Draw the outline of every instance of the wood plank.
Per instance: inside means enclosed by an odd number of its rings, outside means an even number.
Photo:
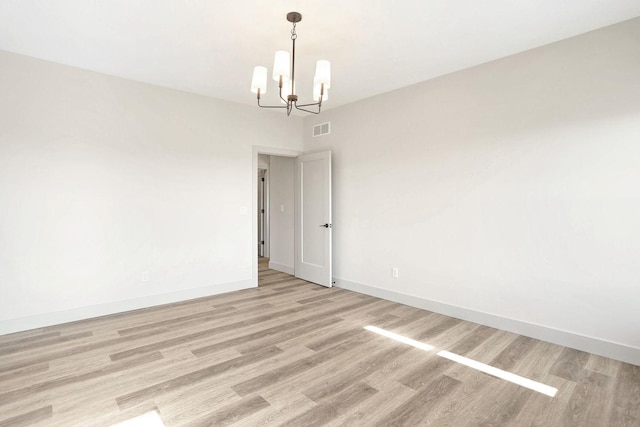
[[[13,427],[30,426],[36,423],[47,420],[51,418],[53,413],[51,404],[50,405],[22,414],[0,421],[0,427]]]
[[[78,340],[90,337],[94,334],[90,331],[61,336],[55,336],[50,338],[34,341],[24,342],[17,344],[0,347],[0,356],[4,355],[32,350],[48,346],[51,346],[71,341]]]
[[[640,366],[635,366],[621,362],[616,378],[614,389],[612,396],[610,419],[608,421],[610,426],[636,426],[640,425]]]
[[[126,408],[139,403],[150,400],[155,396],[176,388],[187,387],[196,382],[202,381],[228,371],[237,370],[245,366],[259,361],[281,352],[277,347],[264,349],[262,352],[256,352],[240,356],[236,358],[172,378],[157,384],[117,397],[116,401],[121,408]]]
[[[361,382],[368,376],[378,370],[383,366],[394,361],[400,356],[408,352],[410,348],[392,347],[383,350],[359,362],[354,366],[349,366],[348,369],[344,369],[329,377],[325,377],[323,381],[303,390],[304,395],[317,402],[341,392],[353,384]]]
[[[44,382],[31,384],[27,386],[0,394],[0,406],[34,394],[62,387],[68,384],[76,384],[103,376],[109,375],[115,372],[119,372],[127,370],[133,367],[159,360],[164,356],[158,352],[154,352],[137,358],[133,358],[122,363],[115,363],[97,370],[76,375],[67,376]]]
[[[450,396],[461,383],[447,376],[436,374],[431,381],[412,397],[380,420],[375,423],[376,426],[398,426],[419,425],[426,416]]]
[[[344,352],[355,346],[360,342],[366,342],[366,335],[361,333],[350,340],[324,350],[303,359],[279,368],[275,369],[253,378],[235,384],[232,388],[237,393],[242,396],[258,391],[260,389],[268,387],[277,382],[296,375],[331,360],[331,358]]]
[[[211,426],[224,426],[232,424],[241,420],[257,412],[270,406],[270,404],[260,396],[252,396],[243,398],[239,401],[224,407],[214,412],[189,423],[185,425],[194,427],[208,425]]]
[[[314,407],[306,412],[282,424],[284,426],[320,426],[325,425],[337,417],[340,413],[345,412],[358,403],[367,399],[377,393],[377,390],[365,383],[356,383],[334,396],[330,399],[323,403]]]
[[[584,374],[586,364],[589,358],[589,354],[581,351],[569,348],[565,348],[549,371],[553,375],[572,381],[578,381]]]
[[[606,420],[609,418],[608,413],[610,408],[608,406],[597,406],[597,402],[607,401],[607,397],[611,392],[613,382],[611,378],[599,373],[584,371],[582,376],[579,380],[564,412],[562,421],[565,426],[581,426],[589,424],[598,425],[607,425]]]

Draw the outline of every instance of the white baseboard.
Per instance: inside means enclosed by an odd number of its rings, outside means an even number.
[[[335,286],[349,290],[434,312],[511,332],[614,359],[640,366],[640,348],[633,347],[592,337],[508,318],[492,314],[405,294],[341,279],[335,278]]]
[[[269,268],[275,270],[286,273],[292,275],[294,275],[295,271],[294,272],[294,267],[286,265],[276,263],[272,262],[269,262]]]
[[[23,331],[107,315],[160,305],[230,292],[255,287],[250,280],[213,285],[205,287],[184,290],[165,294],[155,295],[77,308],[0,321],[0,335]]]

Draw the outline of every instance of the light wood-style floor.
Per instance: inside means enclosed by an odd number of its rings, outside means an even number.
[[[270,270],[261,262],[259,288],[19,333],[0,337],[0,426],[108,426],[156,410],[166,426],[272,425],[453,426],[503,425],[524,426],[640,426],[640,367],[336,288],[328,289]],[[436,354],[441,348],[557,388],[559,393],[553,398],[445,359]],[[434,346],[433,351],[424,351],[362,329],[370,324]]]

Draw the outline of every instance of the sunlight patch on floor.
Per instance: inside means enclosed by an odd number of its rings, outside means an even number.
[[[420,342],[398,334],[379,328],[374,326],[368,325],[364,329],[392,339],[402,343],[410,345],[414,347],[426,351],[431,351],[434,347],[430,345]]]
[[[151,411],[142,415],[125,421],[114,425],[111,427],[166,427],[159,415],[156,411]]]
[[[491,366],[447,351],[442,350],[435,354],[447,359],[482,372],[552,397],[556,396],[558,389],[547,385]],[[428,351],[434,349],[434,346],[414,340],[405,336],[388,331],[374,326],[368,325],[364,329],[378,334],[402,343],[410,345],[421,350]]]

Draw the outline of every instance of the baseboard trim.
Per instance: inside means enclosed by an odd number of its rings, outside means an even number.
[[[197,288],[189,289],[170,293],[148,296],[66,310],[0,321],[0,335],[8,334],[81,320],[166,304],[215,295],[255,287],[250,280],[220,284]]]
[[[269,264],[269,268],[275,270],[286,273],[292,275],[294,275],[295,272],[294,267],[277,263],[271,262],[270,260]]]
[[[538,339],[560,345],[595,354],[640,366],[640,348],[633,347],[596,338],[513,319],[427,299],[341,279],[335,277],[335,286],[341,288],[434,312]]]

